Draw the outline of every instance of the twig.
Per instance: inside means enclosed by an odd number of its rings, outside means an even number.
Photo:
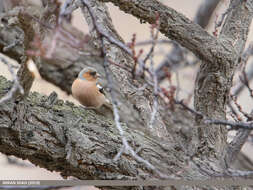
[[[241,81],[247,88],[251,97],[252,99],[253,97],[253,91],[250,86],[249,84],[249,80],[245,71],[245,67],[244,67],[242,72],[242,76],[240,76],[240,79]]]
[[[149,58],[150,60],[150,65],[149,70],[154,83],[154,90],[153,94],[154,98],[153,103],[153,110],[151,114],[151,118],[148,125],[151,129],[153,129],[153,125],[155,120],[158,108],[158,80],[157,73],[155,72],[153,59],[155,46],[156,46],[156,41],[158,38],[158,36],[159,30],[156,31],[156,34],[154,34],[154,29],[159,27],[159,15],[158,15],[155,23],[151,27],[151,37],[153,41],[152,47],[151,48],[149,52],[144,60],[145,63]]]
[[[197,116],[199,116],[203,118],[204,118],[204,115],[202,113],[198,112],[195,110],[191,108],[185,104],[184,105],[183,100],[180,101],[174,100],[176,104],[178,104],[182,106],[183,108]]]
[[[253,124],[252,122],[248,123],[242,122],[235,122],[222,120],[210,119],[206,119],[204,122],[207,124],[212,124],[227,125],[231,126],[234,130],[235,129],[241,128],[251,130],[253,129]]]
[[[148,124],[148,127],[149,125],[150,129],[153,129],[153,125],[155,120],[158,108],[158,79],[156,71],[155,73],[153,58],[154,54],[154,50],[157,43],[156,42],[158,38],[159,30],[158,31],[159,25],[159,14],[157,14],[156,22],[155,23],[151,25],[151,29],[150,34],[151,32],[151,38],[153,42],[151,47],[147,55],[144,60],[144,64],[149,58],[150,62],[149,73],[151,76],[153,80],[154,85],[154,89],[153,96],[154,96],[153,103],[153,110],[151,114],[151,118]],[[157,29],[156,31],[154,30]],[[142,69],[144,69],[143,67]]]
[[[148,53],[144,59],[144,62],[145,64],[147,60],[151,57],[153,57],[155,46],[156,46],[159,32],[159,14],[157,14],[155,23],[151,25],[151,31],[150,31],[151,33],[152,45]],[[155,28],[157,29],[155,34],[154,35]]]
[[[120,41],[116,39],[112,36],[110,36],[107,32],[103,30],[99,27],[96,27],[97,32],[105,38],[111,43],[115,45],[125,52],[133,58],[134,56],[132,50],[126,45]],[[145,64],[140,58],[137,61],[140,67],[143,68]],[[141,71],[139,71],[139,68],[137,72],[136,72],[139,77]],[[85,0],[82,0],[83,3],[85,3]]]
[[[151,118],[148,126],[152,129],[153,129],[153,126],[157,112],[158,106],[158,79],[156,74],[154,70],[154,67],[153,60],[151,60],[150,70],[152,71],[149,71],[153,74],[154,90],[154,95],[153,106],[153,110],[151,114]]]
[[[203,118],[204,122],[204,123],[209,124],[223,125],[232,127],[232,129],[238,129],[242,128],[243,129],[252,130],[253,128],[253,123],[251,122],[245,123],[247,122],[237,122],[222,120],[215,119],[209,118],[203,115],[202,113],[198,112],[184,104],[183,101],[176,101],[175,99],[175,103],[180,105],[185,109],[188,111],[189,111],[195,115]]]
[[[165,40],[150,40],[138,42],[136,42],[135,46],[139,46],[152,45],[155,41],[156,43],[157,44],[171,44],[175,43],[175,42],[171,40],[167,40],[163,39]]]
[[[248,121],[251,121],[252,120],[252,116],[244,111],[241,106],[237,101],[237,97],[236,96],[232,96],[232,99],[237,108],[242,115],[246,118],[247,118]],[[239,120],[241,120],[240,118]]]
[[[242,69],[244,73],[243,73],[247,78],[248,84],[253,78],[253,69],[251,66],[247,71],[247,73],[245,69],[249,59],[252,56],[253,52],[253,42],[251,42],[247,49],[244,52],[241,57],[241,64],[243,68]],[[245,87],[245,85],[243,82],[239,84],[233,92],[232,94],[235,96],[237,96],[242,92]]]

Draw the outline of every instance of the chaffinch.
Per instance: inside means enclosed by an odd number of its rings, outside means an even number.
[[[77,100],[84,106],[90,108],[95,108],[96,111],[100,114],[107,116],[113,117],[112,105],[111,105],[109,100],[106,98],[104,88],[99,84],[97,80],[100,76],[94,68],[88,67],[80,71],[80,72],[77,79],[75,79],[72,85],[72,93],[73,97]],[[106,112],[110,112],[109,114]]]

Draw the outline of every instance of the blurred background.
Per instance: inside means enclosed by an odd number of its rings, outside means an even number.
[[[56,172],[51,172],[35,166],[28,161],[23,161],[14,157],[7,157],[4,155],[0,154],[0,180],[59,180],[64,179]],[[121,11],[116,7],[109,3],[108,5],[111,16],[116,29],[123,39],[127,42],[131,42],[133,34],[136,34],[137,42],[145,41],[150,39],[150,28],[149,24],[142,24],[136,18]],[[179,98],[186,98],[192,95],[196,73],[198,66],[189,66],[180,71],[180,75],[173,75],[173,79],[179,83],[181,91],[179,93]],[[159,0],[163,3],[183,14],[192,20],[193,19],[200,4],[204,0]],[[75,100],[57,87],[47,82],[40,77],[35,67],[31,64],[32,68],[36,74],[35,82],[33,84],[31,91],[36,91],[43,94],[48,95],[53,91],[55,91],[61,99],[72,101],[78,104]],[[72,24],[85,33],[88,33],[88,28],[82,15],[80,10],[75,10]],[[253,101],[249,97],[248,93],[245,89],[239,99],[239,103],[243,106],[244,110],[249,112],[253,105]],[[209,25],[207,29],[211,34],[214,30],[214,26],[215,16],[223,13],[226,6],[228,6],[229,0],[223,0],[216,10],[210,25]],[[155,64],[158,64],[162,61],[166,53],[171,48],[167,45],[156,46]],[[6,66],[0,63],[0,74],[11,80],[11,76]],[[247,143],[244,147],[243,151],[250,152],[250,147]],[[138,47],[143,48],[147,53],[150,46]],[[248,41],[252,41],[252,30],[251,30]],[[160,38],[165,38],[161,33]],[[234,79],[238,82],[238,77]],[[166,83],[162,85],[166,85]]]

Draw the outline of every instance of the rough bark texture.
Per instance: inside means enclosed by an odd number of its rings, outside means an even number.
[[[98,49],[98,43],[93,43],[93,39],[87,40],[90,41],[82,45],[78,48],[74,48],[70,46],[64,41],[59,41],[51,58],[36,57],[34,58],[42,77],[52,83],[58,86],[69,94],[71,93],[70,88],[73,81],[81,69],[88,66],[95,67],[105,79],[105,74],[103,64],[103,59],[100,57],[101,53]],[[151,108],[149,102],[152,102],[152,91],[148,88],[140,93],[135,89],[143,85],[143,81],[132,80],[131,73],[117,67],[112,68],[115,80],[114,85],[118,95],[118,98],[121,103],[121,116],[124,121],[128,123],[133,129],[147,124],[150,118]],[[116,47],[107,45],[110,52],[111,60],[118,64],[130,67],[133,65],[133,60],[127,55]],[[49,45],[52,40],[55,31],[49,29],[33,20],[31,23],[35,31],[40,31],[40,37],[44,42],[46,48]],[[117,39],[121,40],[113,27],[106,8],[103,4],[98,12],[100,17],[99,19],[107,20],[104,28]],[[72,37],[77,41],[82,42],[87,37],[70,25],[64,25],[64,30],[71,32]],[[19,54],[15,54],[11,52],[6,52],[8,56],[16,59],[24,55],[24,48],[17,46],[12,48]],[[55,9],[50,9],[51,14],[42,17],[45,23],[50,22],[52,27],[55,25],[54,16]],[[159,132],[165,134],[165,127],[161,119],[156,124],[156,128],[164,132]],[[3,34],[6,35],[10,32],[16,33],[16,28],[13,27],[7,30],[3,28]],[[32,11],[27,13],[35,17],[39,16],[44,12]],[[3,41],[3,46],[12,43],[12,38],[8,38]],[[17,13],[16,13],[10,18],[19,21],[18,17],[16,17]],[[3,15],[3,18],[8,19],[8,15]],[[104,83],[106,87],[106,81],[100,81]],[[140,127],[143,131],[146,128]],[[18,30],[22,30],[20,27]]]
[[[238,5],[238,1],[231,1],[230,7],[232,10],[228,14],[223,27],[219,36],[219,40],[223,42],[227,49],[226,52],[221,52],[234,59],[228,61],[225,59],[218,61],[214,61],[212,64],[205,62],[201,64],[196,81],[195,92],[195,98],[194,100],[196,109],[209,117],[221,119],[226,119],[226,105],[228,101],[228,97],[232,83],[233,76],[234,72],[238,65],[239,59],[246,43],[247,37],[253,14],[253,1],[240,2]],[[227,133],[222,126],[218,128],[208,127],[209,128],[203,126],[199,131],[199,138],[202,143],[207,142],[209,146],[203,145],[209,149],[213,149],[219,158],[220,161],[223,162],[224,153],[226,150],[226,139]],[[223,167],[228,167],[230,163],[226,166],[222,163]]]
[[[21,158],[30,160],[34,164],[52,171],[58,171],[64,176],[74,176],[80,179],[138,179],[159,178],[142,164],[138,163],[129,155],[123,154],[119,160],[114,163],[112,159],[117,154],[121,147],[121,139],[115,126],[113,121],[97,114],[92,110],[88,110],[81,107],[76,107],[73,103],[64,101],[57,99],[57,95],[53,92],[49,97],[33,92],[24,100],[17,103],[12,101],[0,106],[0,151],[7,155],[14,155]],[[157,166],[160,171],[173,175],[182,170],[184,175],[190,172],[183,170],[187,163],[186,158],[181,156],[181,147],[177,143],[172,144],[164,140],[157,141],[139,131],[130,129],[123,124],[125,135],[130,143],[135,149],[139,149],[138,154],[152,163]],[[178,110],[173,113],[174,120],[178,120],[182,115],[185,115],[184,120],[177,126],[186,130],[191,127],[187,123],[193,123],[193,119],[183,110]],[[0,79],[0,97],[10,89],[11,83],[2,77]]]
[[[121,139],[112,120],[99,115],[94,112],[57,99],[54,92],[48,97],[35,93],[30,93],[28,97],[19,101],[13,100],[4,105],[0,105],[0,151],[8,155],[14,155],[24,159],[28,159],[35,164],[53,171],[59,171],[64,176],[74,176],[80,179],[137,179],[160,178],[142,164],[135,161],[131,156],[124,154],[116,163],[111,160],[121,148]],[[210,171],[221,171],[226,168],[224,161],[224,152],[230,152],[226,144],[226,132],[223,128],[202,123],[201,118],[197,118],[197,125],[187,112],[176,107],[174,112],[167,109],[160,100],[160,113],[155,126],[162,130],[164,126],[168,133],[161,138],[146,132],[145,127],[149,119],[153,98],[152,89],[147,88],[142,93],[135,89],[143,85],[144,81],[133,80],[131,74],[118,67],[111,65],[111,69],[116,82],[117,97],[121,104],[121,115],[128,127],[124,124],[125,135],[132,146],[136,149],[140,148],[139,155],[156,166],[158,170],[168,175],[182,177],[186,179],[201,179],[210,177],[189,160],[193,158],[203,168]],[[231,6],[236,5],[228,14],[220,36],[216,38],[210,35],[202,28],[174,10],[154,0],[100,0],[106,2],[112,2],[122,10],[150,23],[154,22],[157,11],[160,16],[160,31],[193,52],[203,61],[196,81],[195,100],[195,107],[204,114],[212,118],[225,119],[225,106],[231,85],[231,81],[246,40],[250,23],[252,19],[253,0],[241,1],[231,1]],[[25,55],[35,31],[45,44],[49,43],[55,32],[44,27],[30,16],[41,18],[42,21],[55,26],[58,7],[52,5],[52,9],[35,9],[31,6],[15,8],[10,13],[1,15],[0,36],[0,51],[20,62]],[[91,44],[91,41],[83,47],[73,48],[63,41],[57,44],[57,48],[52,57],[35,59],[42,77],[58,86],[70,94],[70,85],[79,71],[86,66],[95,66],[104,77],[103,61],[98,50],[100,43]],[[106,7],[103,3],[96,1],[91,1],[93,11],[98,15],[96,19],[106,32],[118,40],[121,40],[113,27]],[[132,58],[119,48],[107,42],[106,46],[108,54],[112,61],[123,66],[132,67]],[[10,88],[11,83],[1,76],[0,81],[0,96],[4,95]],[[82,41],[86,37],[68,24],[65,28],[78,41]],[[90,17],[82,6],[83,12],[91,28]],[[27,25],[24,29],[21,25],[23,19]],[[12,48],[6,49],[10,44],[14,44]],[[27,87],[29,93],[30,82]],[[91,36],[96,39],[96,35]],[[27,81],[26,77],[22,78]]]
[[[252,11],[253,1],[241,1],[235,0],[230,3],[231,10],[229,12],[219,38],[213,37],[196,24],[189,20],[181,14],[157,1],[151,0],[144,1],[136,0],[124,1],[126,0],[100,0],[106,2],[112,2],[122,10],[135,16],[143,21],[153,23],[157,12],[159,13],[160,31],[170,38],[176,41],[196,54],[200,59],[204,61],[201,65],[196,81],[194,102],[197,110],[206,115],[213,118],[225,119],[225,108],[227,101],[227,96],[230,90],[233,74],[238,64],[239,57],[244,48],[248,31],[252,18]],[[225,168],[224,158],[224,153],[226,146],[226,132],[223,127],[219,128],[203,125],[198,127],[198,131],[195,131],[197,142],[194,142],[196,147],[196,154],[202,153],[209,158],[213,158],[215,162],[221,162],[221,168]],[[197,123],[201,122],[197,117]]]
[[[197,24],[193,22],[183,15],[184,14],[179,13],[173,9],[164,5],[160,2],[155,0],[144,0],[146,1],[138,0],[99,0],[105,2],[111,2],[125,12],[133,15],[138,18],[143,22],[154,23],[156,18],[157,13],[159,13],[160,28],[160,32],[171,39],[175,40],[182,46],[187,48],[195,54],[202,60],[212,63],[222,60],[232,61],[234,57],[233,48],[229,50],[229,46],[227,49],[224,43],[213,36],[208,34],[204,29]]]
[[[152,111],[153,96],[152,89],[148,87],[144,90],[140,92],[136,89],[143,86],[145,83],[145,81],[141,79],[136,80],[132,78],[132,73],[114,65],[110,63],[109,67],[114,77],[114,89],[117,93],[117,98],[121,104],[120,108],[121,112],[121,118],[131,127],[136,128],[137,122],[143,126],[147,127],[150,120],[150,116]],[[95,19],[100,28],[106,33],[118,40],[122,42],[124,41],[122,39],[116,31],[112,23],[112,20],[105,4],[94,0],[91,0],[92,11],[95,13],[96,17]],[[107,57],[112,61],[117,64],[127,68],[133,68],[134,62],[132,58],[125,52],[120,48],[106,40],[104,44],[107,51]],[[173,138],[168,133],[165,125],[158,110],[157,116],[154,125],[153,131],[157,132],[158,136],[167,138],[171,140]],[[92,37],[96,43],[96,44],[101,49],[101,41],[95,31],[93,31],[93,24],[89,14],[86,9],[82,7],[83,14],[87,21]]]

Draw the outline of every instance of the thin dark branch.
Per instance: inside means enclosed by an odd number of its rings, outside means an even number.
[[[241,128],[249,130],[252,130],[253,128],[253,123],[238,122],[228,121],[222,120],[210,119],[206,119],[205,122],[207,124],[225,125],[225,126],[229,125],[228,126],[232,127],[232,129],[237,129]]]
[[[175,103],[180,105],[185,109],[190,112],[199,117],[201,117],[203,118],[205,123],[208,124],[222,125],[226,126],[230,126],[232,130],[233,129],[238,129],[242,128],[243,129],[252,130],[253,128],[253,123],[251,122],[248,123],[244,122],[236,122],[223,120],[213,119],[209,118],[205,116],[201,113],[196,111],[183,103],[183,101],[176,101],[175,99]]]

